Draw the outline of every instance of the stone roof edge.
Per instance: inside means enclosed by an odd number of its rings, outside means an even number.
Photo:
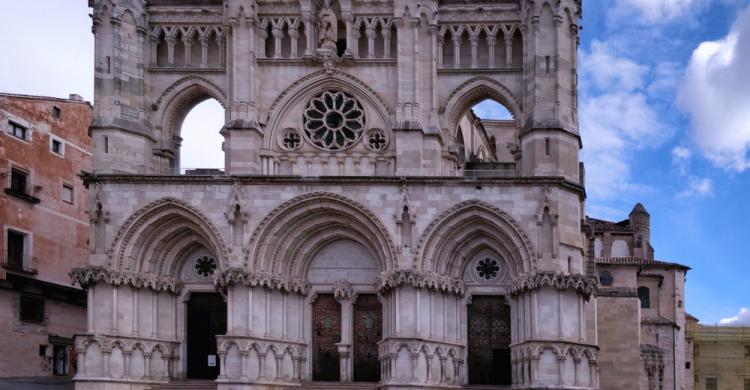
[[[652,260],[629,256],[627,257],[599,257],[594,259],[597,264],[614,265],[623,265],[646,266],[657,266],[672,268],[679,268],[685,270],[691,270],[691,267],[678,263],[659,260]]]
[[[89,101],[83,100],[71,100],[73,99],[55,97],[38,95],[19,94],[15,93],[0,92],[0,97],[19,98],[28,99],[41,100],[53,102],[58,102],[78,104],[84,104],[88,106],[93,109],[93,105]]]

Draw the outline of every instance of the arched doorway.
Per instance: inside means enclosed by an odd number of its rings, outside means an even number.
[[[191,294],[187,303],[186,333],[187,355],[187,378],[192,379],[216,379],[220,371],[220,361],[218,356],[216,336],[226,334],[226,321],[227,311],[226,304],[219,293],[200,292]]]
[[[316,381],[339,381],[378,382],[380,378],[380,365],[378,353],[378,344],[382,338],[382,306],[372,288],[379,273],[378,262],[366,247],[351,239],[339,239],[322,247],[314,256],[308,269],[307,278],[313,289],[318,291],[312,306],[312,379]]]
[[[511,353],[510,349],[511,337],[511,311],[507,301],[503,296],[495,295],[472,295],[471,302],[467,307],[468,353],[468,370],[469,384],[476,385],[511,385]]]

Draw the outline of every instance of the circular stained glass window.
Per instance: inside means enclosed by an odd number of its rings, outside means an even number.
[[[310,99],[303,112],[303,120],[305,133],[312,143],[318,147],[327,150],[341,150],[350,147],[361,137],[365,124],[365,114],[361,103],[348,93],[341,91],[326,91]]]
[[[202,256],[196,260],[194,267],[197,274],[203,277],[207,277],[213,274],[217,266],[215,259],[211,257],[207,256]]]
[[[488,257],[479,260],[476,267],[477,274],[481,277],[487,280],[490,280],[498,276],[500,268],[496,260]]]

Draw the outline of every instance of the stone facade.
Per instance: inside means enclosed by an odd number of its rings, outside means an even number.
[[[492,359],[511,375],[500,379],[519,389],[599,389],[599,349],[596,344],[596,279],[582,227],[585,195],[580,164],[575,71],[581,1],[384,1],[122,0],[92,0],[96,55],[96,100],[92,126],[94,169],[89,177],[92,217],[89,265],[70,272],[75,283],[88,289],[88,330],[76,339],[80,371],[76,377],[76,389],[144,389],[157,384],[216,372],[218,389],[276,389],[305,386],[315,378],[346,382],[365,377],[385,389],[456,388],[472,385],[470,335],[493,339]],[[224,172],[180,171],[180,125],[190,108],[210,97],[226,108]],[[197,343],[190,335],[200,321],[187,321],[198,297],[217,290],[226,297],[224,325],[210,351],[197,357],[206,370],[191,369]],[[516,119],[478,127],[469,109],[488,97],[506,106]],[[502,297],[510,309],[477,313],[494,330],[467,329],[467,317],[473,297]],[[472,151],[458,136],[472,135]],[[222,324],[205,321],[215,332]],[[467,153],[485,157],[466,161]]]
[[[0,376],[20,376],[71,375],[75,373],[73,335],[85,331],[85,293],[79,288],[70,288],[69,268],[87,265],[88,256],[88,200],[82,180],[78,176],[79,172],[91,170],[91,141],[88,130],[92,115],[92,107],[76,95],[63,99],[7,94],[0,94],[0,177],[3,181],[0,197],[0,262],[0,340]]]
[[[691,388],[685,380],[686,362],[691,360],[686,353],[686,314],[684,308],[684,287],[688,266],[654,259],[654,250],[650,242],[650,216],[642,204],[636,204],[627,220],[616,222],[587,218],[589,245],[595,259],[600,283],[597,296],[597,321],[599,356],[601,372],[601,385],[603,389],[637,388],[647,390]]]
[[[690,389],[750,389],[750,326],[721,326],[700,324],[697,319],[691,317],[688,324],[687,337],[691,344],[689,355],[693,363],[691,373],[686,376],[686,381],[692,383]]]

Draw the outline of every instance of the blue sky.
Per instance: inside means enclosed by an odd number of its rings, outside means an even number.
[[[616,220],[625,219],[634,204],[642,201],[652,216],[652,241],[657,258],[686,264],[694,268],[688,273],[686,309],[706,323],[729,322],[750,323],[750,297],[750,255],[745,244],[750,243],[750,205],[747,198],[750,193],[750,37],[750,0],[584,0],[579,59],[579,116],[584,148],[580,156],[587,166],[587,213],[594,217]],[[0,0],[0,46],[5,50],[0,59],[0,91],[64,97],[73,92],[93,100],[93,39],[85,0],[35,0],[33,4],[15,0]],[[204,150],[219,150],[222,138],[217,134],[223,117],[219,104],[211,101],[196,106],[184,123],[183,167],[222,166],[221,155]],[[490,104],[476,107],[480,116],[503,117]]]

